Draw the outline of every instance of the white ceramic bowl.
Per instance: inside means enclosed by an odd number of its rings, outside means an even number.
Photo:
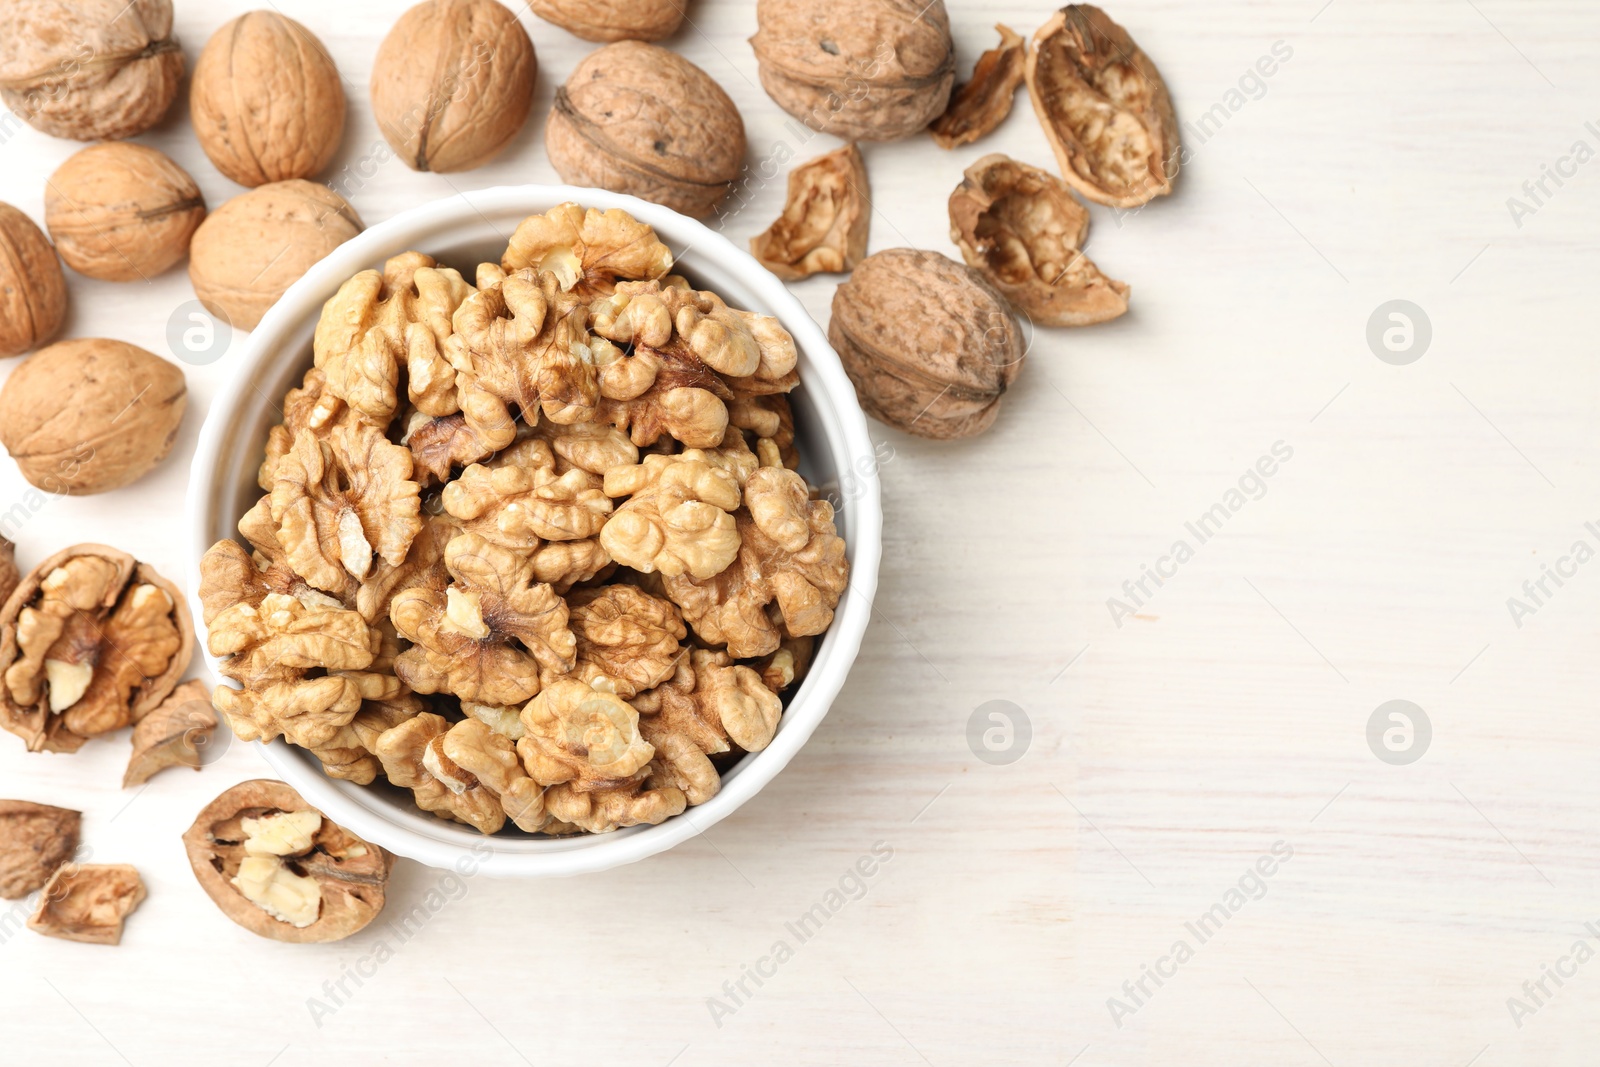
[[[330,818],[391,852],[440,868],[468,859],[495,876],[560,876],[603,870],[663,851],[704,831],[748,800],[786,765],[821,721],[844,682],[869,620],[878,574],[882,518],[874,450],[851,384],[824,334],[786,287],[744,251],[698,222],[634,197],[568,186],[519,186],[470,192],[412,209],[368,229],[317,264],[282,297],[235,355],[233,373],[210,406],[193,461],[187,510],[191,562],[187,578],[191,610],[200,625],[199,559],[218,538],[237,537],[235,522],[261,494],[255,479],[268,429],[281,420],[278,404],[311,364],[311,338],[321,307],[345,279],[405,250],[422,250],[471,278],[477,262],[497,260],[519,220],[569,200],[602,209],[620,207],[652,226],[679,257],[677,270],[739,307],[776,316],[797,340],[801,386],[792,395],[805,475],[834,499],[852,567],[849,586],[803,684],[792,699],[769,748],[747,756],[725,774],[721,790],[712,800],[662,824],[563,839],[502,835],[489,837],[418,811],[407,793],[380,783],[367,787],[329,779],[311,755],[280,741],[263,746],[262,753],[279,775]],[[207,664],[215,674],[218,661],[207,653]]]

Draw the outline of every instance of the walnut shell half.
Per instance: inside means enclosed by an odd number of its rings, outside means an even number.
[[[61,328],[67,308],[67,290],[60,263],[51,244],[29,217],[9,204],[0,203],[0,358],[22,354],[47,341]]]
[[[782,214],[766,231],[750,240],[751,251],[761,263],[783,280],[798,280],[819,272],[850,272],[866,255],[871,216],[868,176],[858,147],[850,144],[793,168],[788,178],[787,197]]]
[[[1171,192],[1180,164],[1179,129],[1168,90],[1157,68],[1122,27],[1094,5],[1076,4],[1063,8],[1036,32],[1024,72],[1032,101],[1068,183],[1090,200],[1112,207],[1132,208]]]
[[[602,47],[582,60],[558,92],[547,124],[546,141],[550,161],[565,182],[635,195],[697,218],[710,214],[725,197],[742,172],[746,150],[745,127],[735,104],[710,76],[681,55],[639,41],[622,41]]]
[[[195,876],[209,897],[230,920],[261,937],[291,943],[320,943],[341,940],[363,929],[382,911],[394,857],[382,848],[371,845],[328,820],[285,783],[268,780],[249,780],[226,790],[201,811],[182,839]],[[317,819],[279,834],[263,832],[261,820],[302,813],[314,814]],[[251,889],[252,867],[264,867],[278,874],[280,890],[259,893],[260,878]],[[306,904],[305,894],[314,888],[318,895],[313,913],[302,926],[286,903]],[[263,903],[245,895],[252,891]]]
[[[835,293],[829,336],[868,414],[910,433],[936,439],[974,436],[992,426],[1004,392],[1020,371],[1025,355],[1021,332],[1003,297],[978,273],[939,254],[910,249],[892,249],[868,257]]]
[[[29,751],[74,752],[89,738],[129,725],[162,702],[172,691],[191,659],[195,635],[182,590],[130,555],[104,545],[80,544],[54,554],[28,574],[0,611],[0,726],[26,740]]]
[[[1083,326],[1108,321],[1127,312],[1129,286],[1108,278],[1080,251],[1089,227],[1089,214],[1061,181],[1049,173],[994,153],[974,162],[949,200],[952,237],[969,265],[982,273],[1015,307],[1038,325]]]
[[[611,42],[622,40],[655,41],[669,37],[679,29],[685,19],[687,0],[530,0],[529,6],[536,15],[588,41]]]
[[[27,921],[28,928],[42,935],[91,944],[117,945],[120,941],[124,921],[146,897],[146,889],[136,869],[130,865],[80,865],[68,863],[58,867],[40,894],[35,912]]]

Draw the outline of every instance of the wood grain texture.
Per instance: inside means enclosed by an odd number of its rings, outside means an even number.
[[[1600,562],[1583,565],[1517,627],[1505,603],[1600,521],[1594,248],[1600,240],[1600,161],[1582,166],[1517,225],[1506,202],[1583,140],[1600,150],[1599,8],[1579,0],[1127,1],[1111,9],[1167,75],[1181,121],[1213,116],[1171,198],[1128,216],[1094,208],[1093,258],[1133,288],[1131,314],[1102,328],[1034,333],[1031,359],[991,434],[972,442],[931,445],[874,425],[885,444],[886,561],[874,625],[844,695],[791,768],[739,813],[675,852],[603,876],[536,884],[455,878],[402,863],[392,888],[392,919],[414,913],[408,938],[384,921],[343,945],[285,947],[260,941],[215,913],[188,873],[178,836],[207,799],[265,767],[242,743],[199,775],[167,771],[139,792],[118,790],[128,742],[102,740],[73,757],[34,756],[0,737],[0,794],[83,809],[93,861],[137,863],[150,890],[117,950],[39,939],[0,907],[0,1017],[21,1060],[67,1064],[541,1063],[600,1059],[665,1064],[1450,1065],[1589,1064],[1600,1011],[1600,961],[1582,964],[1517,1026],[1506,1003],[1599,926],[1600,780],[1593,772]],[[350,129],[329,174],[369,222],[458,189],[554,179],[541,139],[554,88],[591,46],[523,13],[541,63],[535,118],[501,159],[465,175],[414,174],[388,155],[366,102],[370,66],[395,4],[279,2],[323,39],[348,82]],[[745,114],[754,177],[724,230],[741,244],[776,217],[788,164],[839,145],[799,130],[758,88],[747,0],[697,0],[672,44],[721,82]],[[176,577],[184,564],[172,532],[200,419],[230,360],[188,370],[193,404],[172,462],[131,489],[99,498],[48,500],[14,535],[25,568],[72,540],[110,540]],[[876,198],[871,250],[907,245],[953,253],[943,203],[967,164],[993,150],[1048,168],[1052,159],[1024,93],[997,134],[951,153],[926,140],[863,147]],[[165,354],[167,315],[192,297],[181,268],[140,286],[72,278],[71,336],[113,335]],[[1294,455],[1120,627],[1106,606],[1281,441]],[[0,118],[0,198],[41,219],[44,180],[75,148]],[[1387,766],[1367,748],[1367,719],[1389,699],[1413,700],[1432,719],[1432,747],[1412,766]],[[1431,349],[1408,367],[1379,361],[1364,338],[1373,310],[1395,298],[1420,304],[1433,324]],[[1049,3],[949,1],[963,77],[1002,21],[1026,34],[1048,17]],[[1032,745],[1009,767],[977,760],[965,739],[974,708],[999,698],[1026,710]],[[193,143],[184,102],[143,138],[191,170],[213,206],[238,193]],[[1281,840],[1294,852],[1204,945],[1187,930]],[[804,942],[788,929],[880,841],[894,854]],[[1117,1024],[1107,1004],[1182,939],[1194,953]],[[191,64],[210,32],[247,6],[179,2],[178,31]],[[793,951],[730,1016],[707,1007],[781,940]],[[1293,52],[1231,111],[1228,94],[1277,41]],[[793,286],[824,324],[836,278]],[[25,483],[0,463],[0,516],[25,497]]]

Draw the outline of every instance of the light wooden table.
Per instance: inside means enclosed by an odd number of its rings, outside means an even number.
[[[1600,563],[1585,563],[1518,626],[1506,603],[1600,523],[1595,250],[1600,237],[1600,162],[1582,166],[1518,224],[1506,202],[1583,140],[1598,150],[1600,8],[1576,0],[1300,0],[1284,2],[1128,0],[1112,10],[1163,68],[1187,121],[1214,115],[1174,198],[1124,220],[1096,208],[1093,257],[1134,289],[1131,314],[1105,328],[1041,333],[994,432],[966,444],[928,444],[873,425],[894,456],[883,468],[887,538],[877,617],[850,683],[808,748],[758,799],[674,853],[602,876],[539,884],[451,878],[405,863],[393,879],[392,915],[423,908],[408,940],[386,924],[330,948],[269,944],[224,921],[193,884],[177,837],[206,799],[266,767],[243,743],[200,775],[168,773],[137,794],[118,791],[126,742],[100,741],[73,757],[32,756],[0,737],[0,793],[82,808],[95,860],[136,862],[151,890],[117,950],[0,933],[0,1008],[8,1062],[79,1064],[546,1063],[604,1060],[639,1064],[1478,1065],[1595,1063],[1600,963],[1570,957],[1576,941],[1600,949],[1600,931],[1595,623]],[[26,566],[71,540],[106,539],[177,575],[184,569],[176,528],[188,457],[227,359],[189,372],[193,404],[172,463],[133,489],[94,499],[51,499],[15,533]],[[1025,95],[997,135],[953,154],[920,140],[865,150],[877,200],[871,247],[910,245],[951,253],[943,202],[966,164],[989,150],[1053,165]],[[459,189],[555,178],[540,143],[553,88],[589,47],[524,14],[542,60],[537,117],[498,163],[448,179],[384,164],[351,197],[368,221]],[[700,0],[675,45],[718,79],[741,106],[757,161],[794,136],[756,81],[751,3]],[[363,88],[395,3],[279,1],[325,40],[351,85],[351,123],[336,169],[356,165],[380,143]],[[168,312],[192,297],[181,269],[142,287],[73,280],[72,335],[111,334],[164,353]],[[41,218],[43,179],[78,146],[21,129],[0,144],[0,197]],[[1368,318],[1390,300],[1411,300],[1431,320],[1432,345],[1409,366],[1380,361],[1366,343]],[[1392,766],[1368,748],[1368,718],[1391,699],[1421,706],[1433,733],[1420,761]],[[1031,33],[1048,4],[951,2],[963,72],[992,41],[995,20]],[[966,740],[975,708],[1009,700],[1032,725],[1027,751],[1004,767],[980,760]],[[179,159],[216,205],[237,192],[198,152],[181,106],[144,140]],[[1292,451],[1203,545],[1186,529],[1276,448]],[[1195,551],[1128,619],[1107,607],[1181,539]],[[179,28],[190,63],[209,33],[246,4],[179,2]],[[725,227],[739,241],[766,227],[782,200],[774,181]],[[1293,55],[1228,107],[1241,78],[1281,40]],[[846,902],[828,895],[874,849],[892,853]],[[825,324],[834,281],[817,278],[795,289]],[[816,903],[841,905],[803,939],[788,927]],[[8,464],[0,465],[0,515],[26,488]],[[1574,975],[1531,1000],[1546,965]],[[836,144],[822,135],[794,150],[805,159]]]

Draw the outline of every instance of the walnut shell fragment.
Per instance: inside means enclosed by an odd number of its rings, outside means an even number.
[[[201,766],[201,748],[208,744],[217,725],[217,720],[206,683],[192,679],[176,688],[162,703],[139,719],[132,732],[132,751],[122,784],[124,789],[142,784],[157,773],[169,767],[184,766],[199,770]]]
[[[46,936],[92,944],[116,945],[120,943],[124,921],[146,897],[146,889],[136,869],[129,865],[80,865],[68,863],[59,867],[41,892],[36,911],[27,921],[28,928]]]
[[[47,341],[57,333],[64,320],[67,307],[67,293],[64,275],[54,249],[38,226],[25,214],[8,204],[0,203],[0,358],[20,355]]]
[[[394,856],[381,848],[369,844],[328,820],[283,782],[252,779],[228,789],[204,808],[183,836],[186,853],[200,886],[229,919],[260,937],[291,943],[322,943],[344,939],[364,928],[382,911]]]
[[[763,87],[778,105],[813,129],[854,141],[894,141],[914,135],[945,111],[954,79],[954,48],[944,0],[857,0],[845,5],[833,0],[759,0],[757,7],[758,32],[751,38]]]
[[[1094,5],[1076,4],[1063,8],[1037,31],[1027,58],[1025,77],[1033,103],[1068,183],[1088,199],[1111,207],[1132,208],[1171,192],[1180,164],[1180,134],[1170,95],[1157,68],[1122,27]]]
[[[980,274],[939,254],[910,249],[892,249],[868,257],[834,295],[829,335],[867,413],[907,432],[934,439],[968,438],[991,427],[1005,391],[1020,372],[1025,355],[1021,331],[1003,297]]]
[[[677,53],[638,41],[618,41],[585,56],[558,92],[545,131],[549,159],[564,181],[638,196],[699,219],[711,213],[724,199],[743,170],[747,142],[743,121],[733,101],[707,73]]]
[[[1027,48],[1025,40],[1008,27],[1002,24],[995,27],[1001,38],[1000,45],[983,53],[977,61],[971,80],[957,87],[944,114],[934,121],[930,128],[934,140],[941,148],[952,149],[976,141],[996,129],[1010,113],[1016,91],[1024,80]]]
[[[952,236],[968,264],[980,272],[1020,311],[1040,326],[1086,326],[1115,319],[1127,311],[1129,286],[1106,277],[1080,250],[1089,229],[1089,214],[1064,183],[1051,174],[994,153],[974,162],[949,200]]]
[[[537,68],[535,47],[511,10],[494,0],[425,0],[404,12],[381,44],[371,74],[372,108],[384,137],[406,165],[417,171],[449,172],[469,170],[482,165],[501,152],[523,127],[532,104]]]
[[[19,899],[46,884],[55,870],[72,857],[78,846],[81,821],[81,812],[22,800],[0,800],[0,899]]]
[[[21,581],[21,575],[15,561],[15,544],[0,535],[0,605],[7,601]]]
[[[689,0],[531,0],[528,5],[535,14],[585,40],[604,43],[625,40],[653,42],[669,37],[682,26]]]
[[[783,280],[798,280],[819,272],[838,273],[851,271],[866,255],[870,226],[870,194],[866,169],[858,147],[850,144],[793,168],[789,174],[785,207],[777,220],[763,233],[751,239],[750,250],[767,268]]]
[[[87,141],[123,139],[144,132],[162,119],[175,97],[184,68],[183,54],[172,33],[173,11],[171,0],[11,0],[0,7],[0,99],[28,124],[51,136]]]
[[[26,740],[29,751],[75,752],[89,738],[129,725],[160,704],[172,691],[191,659],[194,636],[186,601],[178,587],[128,554],[102,545],[81,544],[56,553],[30,572],[0,611],[0,726]]]

